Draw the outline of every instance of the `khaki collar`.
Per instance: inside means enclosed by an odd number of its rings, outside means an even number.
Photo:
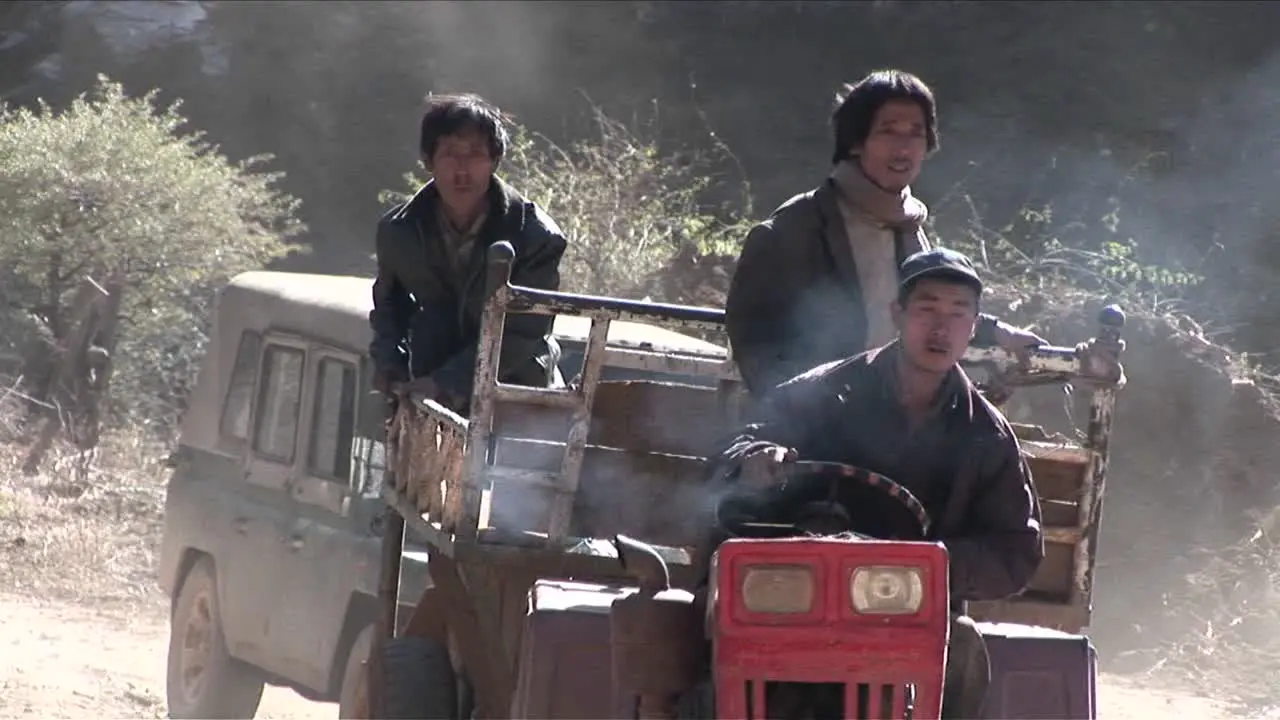
[[[944,378],[930,408],[930,414],[962,410],[969,419],[973,417],[972,391],[973,385],[965,372],[957,365],[950,370]],[[900,388],[897,367],[897,359],[901,349],[900,340],[895,340],[887,344],[868,352],[869,365],[875,370],[877,376],[881,381],[881,390],[886,398],[901,406]]]
[[[458,229],[448,218],[442,207],[438,209],[437,215],[442,231],[451,236],[462,238],[469,238],[478,235],[489,215],[488,203],[485,203],[480,213],[465,231]]]

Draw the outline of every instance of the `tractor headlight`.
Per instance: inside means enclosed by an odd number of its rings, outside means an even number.
[[[850,579],[850,595],[854,610],[862,614],[885,615],[913,614],[919,611],[924,597],[924,585],[921,571],[917,568],[897,566],[866,566],[855,569]]]
[[[814,572],[810,567],[802,565],[757,565],[746,568],[741,585],[742,602],[747,610],[754,613],[783,614],[809,613],[813,607],[815,592]]]

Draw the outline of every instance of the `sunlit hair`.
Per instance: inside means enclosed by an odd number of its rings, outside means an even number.
[[[873,72],[854,84],[845,84],[836,95],[832,121],[834,136],[833,165],[847,158],[852,151],[862,146],[868,138],[876,112],[886,103],[893,100],[911,100],[923,109],[928,152],[934,152],[939,146],[936,103],[932,90],[917,76],[901,70],[888,69]]]
[[[491,156],[497,165],[503,157],[510,140],[500,111],[476,94],[453,94],[449,95],[430,95],[427,99],[427,108],[421,121],[420,150],[425,158],[432,159],[442,138],[470,129],[478,130],[487,139]]]

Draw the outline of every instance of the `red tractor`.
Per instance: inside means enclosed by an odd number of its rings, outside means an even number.
[[[806,506],[792,527],[764,526],[742,521],[717,523],[734,528],[736,536],[720,546],[711,564],[708,612],[716,706],[723,717],[801,717],[852,718],[937,716],[941,703],[950,624],[947,555],[941,544],[924,542],[931,521],[922,506],[908,491],[882,476],[858,468],[824,463],[797,463],[790,484],[805,481],[858,484],[876,496],[857,506],[873,517],[871,524],[858,523],[839,505]],[[870,525],[889,527],[894,540],[879,540],[856,532]]]
[[[427,401],[402,405],[389,427],[386,497],[391,510],[385,536],[380,637],[370,663],[369,715],[381,718],[938,718],[943,699],[948,647],[973,652],[965,678],[984,696],[984,718],[1096,718],[1094,651],[1086,635],[1112,410],[1124,373],[1068,348],[1040,347],[1024,362],[996,350],[970,351],[969,366],[986,369],[988,397],[1004,400],[1010,387],[1071,383],[1092,389],[1089,424],[1082,445],[1051,437],[1035,426],[1014,424],[1033,473],[1045,527],[1046,557],[1029,587],[1015,598],[963,608],[978,623],[953,623],[944,546],[925,541],[930,520],[919,502],[889,478],[843,465],[795,463],[796,481],[855,484],[866,496],[856,519],[835,505],[810,506],[784,526],[726,514],[708,488],[704,459],[738,422],[742,398],[728,353],[707,343],[639,324],[659,320],[683,329],[719,328],[724,318],[718,310],[579,296],[510,286],[511,246],[500,242],[490,250],[489,297],[469,419]],[[495,369],[506,312],[588,317],[582,372],[566,389],[533,389],[497,383]],[[406,526],[429,544],[432,585],[397,622],[399,562]],[[1112,307],[1102,313],[1099,339],[1118,344],[1124,314]],[[627,369],[630,379],[609,379],[606,368]],[[709,527],[728,533],[709,541]]]

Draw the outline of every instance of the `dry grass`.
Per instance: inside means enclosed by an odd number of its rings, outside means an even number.
[[[1118,424],[1147,423],[1172,429],[1170,418],[1154,416],[1177,406],[1172,398],[1193,395],[1199,413],[1221,412],[1216,393],[1232,393],[1235,406],[1248,406],[1246,423],[1233,423],[1207,447],[1166,448],[1178,461],[1181,473],[1161,478],[1153,471],[1139,488],[1138,479],[1113,471],[1108,494],[1099,564],[1133,568],[1129,582],[1157,587],[1108,586],[1095,597],[1095,615],[1123,616],[1142,629],[1139,640],[1121,644],[1112,636],[1097,637],[1106,667],[1158,686],[1181,687],[1229,703],[1245,717],[1275,717],[1280,709],[1280,507],[1273,508],[1272,457],[1259,454],[1273,443],[1280,412],[1280,383],[1245,357],[1215,342],[1195,321],[1178,311],[1126,306],[1130,316],[1124,332],[1130,343],[1130,388],[1118,399]],[[1097,301],[1092,296],[1063,286],[1051,299],[997,279],[998,316],[1023,315],[1020,319],[1065,317]],[[1153,449],[1112,445],[1113,470],[1123,465],[1118,456],[1151,458]],[[1159,597],[1159,604],[1131,600],[1129,596]],[[1224,454],[1220,459],[1201,456],[1205,452]],[[1145,418],[1127,414],[1140,408]]]
[[[1246,717],[1273,717],[1280,708],[1280,535],[1272,534],[1280,528],[1280,508],[1263,518],[1256,533],[1229,547],[1212,551],[1201,548],[1191,558],[1193,567],[1165,596],[1163,606],[1155,611],[1167,623],[1177,624],[1175,638],[1145,649],[1125,652],[1125,663],[1146,668],[1139,674],[1159,684],[1192,688],[1201,695],[1229,702]]]
[[[27,448],[15,442],[0,443],[0,586],[7,591],[86,602],[95,605],[153,603],[159,594],[155,578],[155,565],[162,529],[164,491],[167,469],[163,466],[164,448],[125,433],[106,435],[87,474],[77,473],[75,454],[59,446],[50,451],[39,475],[25,478],[20,469]]]

